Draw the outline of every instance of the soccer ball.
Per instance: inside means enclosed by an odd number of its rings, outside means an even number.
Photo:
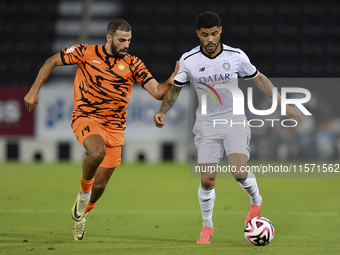
[[[272,224],[268,219],[263,217],[257,216],[248,221],[245,227],[244,228],[244,235],[247,241],[253,245],[259,246],[263,246],[269,244],[272,240],[274,237],[274,228]]]

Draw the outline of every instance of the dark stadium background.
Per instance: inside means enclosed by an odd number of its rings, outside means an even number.
[[[316,101],[313,107],[313,117],[318,124],[313,130],[298,136],[287,136],[284,130],[272,131],[272,136],[267,132],[257,134],[253,132],[253,146],[258,147],[265,136],[269,139],[266,143],[286,143],[288,148],[306,148],[289,158],[314,159],[318,154],[317,148],[318,138],[329,139],[328,143],[333,149],[323,159],[337,159],[339,154],[339,114],[337,79],[332,79],[331,85],[310,82],[327,78],[338,78],[340,71],[340,4],[337,0],[315,1],[295,1],[291,0],[283,1],[132,1],[78,1],[36,0],[28,1],[24,0],[8,1],[0,0],[0,88],[11,88],[24,87],[28,90],[45,60],[63,48],[78,43],[105,43],[105,30],[109,20],[119,17],[126,19],[132,26],[133,37],[129,52],[140,57],[158,81],[164,81],[172,71],[176,62],[184,52],[191,49],[199,44],[194,25],[197,14],[208,10],[218,13],[222,20],[223,31],[221,41],[233,47],[238,47],[245,51],[255,66],[270,79],[283,79],[294,78],[303,80],[309,77],[308,83],[301,86],[310,89]],[[60,71],[53,73],[47,84],[57,81],[72,84],[74,76],[74,69],[70,71]],[[90,33],[87,28],[92,24],[97,24],[101,32],[104,26],[104,32]],[[107,11],[93,11],[97,6],[106,4],[111,7]],[[253,158],[263,159],[255,149]],[[267,159],[276,159],[278,155],[269,155]],[[81,27],[73,26],[77,21],[81,21]],[[62,3],[65,9],[59,8]]]
[[[173,69],[175,61],[180,58],[181,54],[198,44],[194,22],[197,15],[203,11],[210,10],[219,14],[222,18],[223,32],[221,41],[231,46],[242,48],[251,57],[251,61],[264,73],[269,77],[338,77],[340,72],[340,48],[339,44],[340,34],[340,3],[334,0],[322,1],[265,1],[127,1],[113,1],[119,3],[122,8],[120,16],[129,21],[133,29],[133,40],[131,45],[130,52],[139,56],[153,72],[155,77],[160,80],[165,80]],[[54,31],[56,21],[61,18],[65,18],[57,12],[57,7],[60,1],[55,0],[43,1],[32,0],[28,1],[21,0],[9,1],[1,0],[0,5],[0,29],[1,43],[0,82],[2,86],[14,85],[25,86],[32,84],[37,73],[46,58],[55,53],[51,48],[52,43],[55,38]],[[69,36],[75,43],[79,42],[79,33]],[[82,18],[76,14],[66,17],[70,20]],[[110,18],[106,16],[91,17],[98,20]],[[105,34],[94,39],[102,39],[104,44]],[[93,1],[92,5],[104,1]],[[69,1],[74,4],[80,1]],[[112,15],[112,20],[118,16]]]

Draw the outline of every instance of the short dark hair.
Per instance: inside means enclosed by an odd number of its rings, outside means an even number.
[[[108,26],[107,31],[108,34],[112,34],[116,32],[117,30],[126,31],[124,32],[129,32],[131,31],[131,27],[129,23],[126,20],[122,19],[115,19],[110,22]]]
[[[217,26],[217,27],[221,27],[221,20],[219,16],[215,13],[209,11],[207,12],[201,13],[196,19],[196,26],[197,30],[200,30],[202,28],[211,28]]]

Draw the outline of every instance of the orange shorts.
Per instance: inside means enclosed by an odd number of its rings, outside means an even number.
[[[100,135],[103,139],[105,143],[106,147],[106,154],[103,160],[100,165],[101,167],[108,168],[112,168],[120,165],[121,161],[121,152],[122,152],[121,148],[124,143],[124,138],[125,134],[117,132],[111,132],[106,129],[100,124],[93,120],[89,118],[78,118],[73,124],[72,126],[74,134],[79,143],[83,146],[84,140],[89,136],[95,134]]]

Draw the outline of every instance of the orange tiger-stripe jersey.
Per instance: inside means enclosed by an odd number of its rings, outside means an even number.
[[[63,49],[60,53],[63,64],[67,65],[78,64],[77,71],[74,83],[74,109],[72,117],[72,124],[80,117],[85,117],[93,119],[100,123],[106,128],[115,132],[124,132],[126,125],[126,111],[131,92],[131,88],[136,80],[142,87],[150,80],[154,78],[144,64],[138,57],[128,54],[123,58],[118,58],[107,53],[104,45],[97,45],[77,44],[71,47]]]

